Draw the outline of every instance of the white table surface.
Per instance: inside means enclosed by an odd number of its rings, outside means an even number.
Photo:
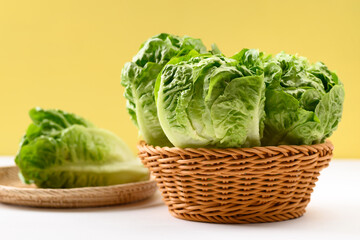
[[[67,240],[76,239],[88,240],[97,239],[101,240],[162,239],[166,240],[219,239],[272,240],[323,239],[360,240],[360,160],[339,160],[332,160],[330,167],[323,170],[304,216],[296,219],[282,222],[253,224],[212,224],[186,221],[174,218],[168,213],[167,208],[162,202],[158,192],[150,199],[136,203],[111,207],[79,209],[41,209],[0,204],[0,240],[22,239],[51,240],[63,239]],[[13,157],[0,157],[0,166],[13,165]]]

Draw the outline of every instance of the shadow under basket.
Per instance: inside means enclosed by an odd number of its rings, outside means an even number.
[[[157,185],[162,193],[163,199],[172,215],[178,218],[194,221],[220,223],[250,223],[282,221],[299,217],[304,214],[312,192],[321,170],[329,165],[332,156],[333,146],[330,142],[312,145],[290,145],[244,148],[207,149],[201,148],[152,147],[141,141],[138,146],[139,157],[156,179]]]

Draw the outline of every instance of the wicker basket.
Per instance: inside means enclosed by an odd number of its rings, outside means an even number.
[[[138,146],[140,158],[145,166],[149,168],[155,177],[159,188],[171,214],[178,218],[195,221],[221,223],[248,223],[281,221],[299,217],[303,215],[320,172],[324,168],[328,166],[332,156],[333,145],[329,142],[321,144],[296,146],[291,145],[245,148],[212,149],[198,148],[155,147],[147,145],[141,141]]]

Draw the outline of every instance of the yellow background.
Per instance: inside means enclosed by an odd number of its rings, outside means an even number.
[[[142,42],[153,35],[164,32],[201,38],[209,47],[214,41],[226,55],[231,55],[245,47],[250,48],[258,48],[269,53],[277,53],[283,50],[289,53],[297,53],[307,57],[312,61],[320,60],[326,63],[331,70],[336,70],[346,89],[346,96],[343,119],[337,131],[331,138],[335,146],[335,158],[360,158],[359,140],[360,136],[360,1],[226,1],[198,1],[194,0],[170,1],[117,1],[113,0],[85,1],[10,1],[0,0],[0,155],[15,155],[19,141],[30,122],[27,111],[36,105],[45,108],[59,108],[87,118],[99,126],[113,131],[123,138],[136,152],[137,130],[131,122],[125,108],[125,101],[120,83],[120,74],[123,64],[131,59]]]

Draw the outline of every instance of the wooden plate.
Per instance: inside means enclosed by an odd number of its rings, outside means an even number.
[[[128,203],[145,199],[153,195],[156,190],[156,183],[154,180],[141,182],[100,187],[91,187],[64,189],[44,189],[38,188],[34,185],[27,185],[21,182],[18,176],[19,169],[15,166],[9,167],[0,167],[0,202],[4,203],[36,207],[61,208],[70,208],[93,207],[114,205]]]

